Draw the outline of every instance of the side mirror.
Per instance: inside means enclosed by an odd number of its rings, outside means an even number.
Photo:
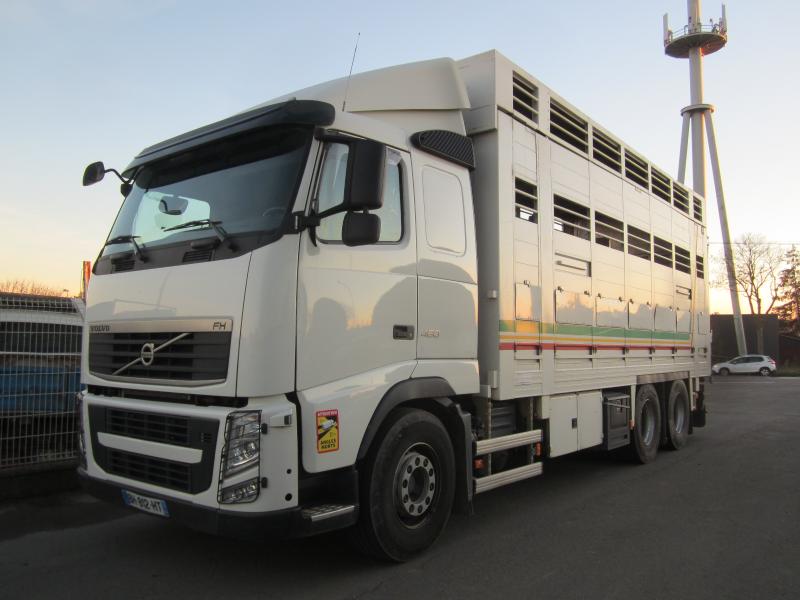
[[[372,140],[354,140],[340,141],[341,137],[332,140],[346,145],[347,160],[345,173],[334,175],[334,171],[340,168],[335,161],[342,155],[334,153],[332,161],[324,166],[323,177],[330,176],[331,182],[343,180],[343,190],[339,203],[321,210],[317,215],[321,218],[343,212],[358,212],[366,210],[375,210],[381,208],[383,201],[383,186],[387,150],[383,144]]]
[[[369,245],[378,242],[380,235],[380,218],[376,215],[368,213],[364,213],[348,212],[345,216],[342,228],[342,241],[347,246],[356,246]]]
[[[383,196],[384,176],[387,152],[386,146],[378,142],[370,140],[358,140],[350,146],[351,162],[349,184],[345,194],[345,211],[373,210],[381,209],[383,202]]]
[[[97,183],[103,179],[106,171],[103,162],[95,162],[87,166],[84,172],[82,182],[83,186],[88,186]]]

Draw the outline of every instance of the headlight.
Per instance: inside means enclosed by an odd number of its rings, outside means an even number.
[[[260,455],[260,411],[238,411],[230,414],[227,418],[225,436],[225,443],[222,456],[222,479],[227,478],[234,474],[256,465]]]

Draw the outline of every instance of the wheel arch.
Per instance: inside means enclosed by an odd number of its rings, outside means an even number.
[[[392,413],[399,408],[414,408],[431,413],[441,422],[447,431],[454,449],[456,471],[456,490],[453,512],[462,513],[467,511],[472,498],[471,471],[473,445],[470,414],[462,410],[459,404],[452,399],[455,394],[453,389],[445,379],[438,377],[426,377],[405,380],[394,385],[386,392],[375,410],[363,436],[357,456],[357,461],[361,462],[366,458],[381,429],[390,423]]]

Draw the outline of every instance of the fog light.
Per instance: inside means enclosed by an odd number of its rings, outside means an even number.
[[[257,465],[260,453],[260,411],[241,411],[232,413],[227,418],[225,434],[225,443],[222,456],[222,479],[226,478],[253,466]]]
[[[218,501],[223,504],[245,503],[252,502],[258,497],[260,489],[258,478],[253,478],[242,483],[227,487],[220,490],[218,497]]]

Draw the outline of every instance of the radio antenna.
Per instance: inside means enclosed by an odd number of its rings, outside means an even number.
[[[351,76],[358,47],[360,36],[360,32],[358,32],[357,37],[350,68],[347,80],[346,85],[342,108],[342,112],[345,112],[346,102],[349,89],[349,85]]]

